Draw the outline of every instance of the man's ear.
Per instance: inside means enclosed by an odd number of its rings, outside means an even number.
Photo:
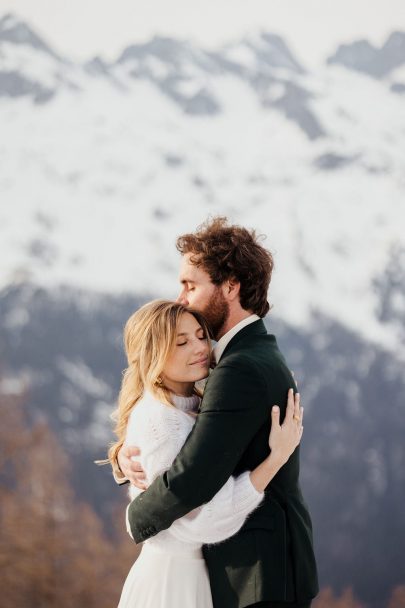
[[[240,282],[235,279],[232,278],[225,282],[225,295],[228,301],[234,301],[234,300],[239,298],[240,288]]]

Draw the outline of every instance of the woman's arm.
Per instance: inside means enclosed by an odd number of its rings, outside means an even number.
[[[209,502],[198,508],[174,522],[169,529],[170,533],[178,539],[187,542],[213,543],[222,541],[236,533],[243,525],[248,515],[259,505],[263,498],[265,488],[286,462],[299,444],[302,436],[302,421],[303,411],[300,407],[300,398],[298,393],[295,397],[292,388],[288,394],[286,416],[282,425],[280,425],[280,410],[276,406],[272,410],[272,422],[269,443],[271,451],[268,457],[251,472],[245,472],[235,478],[231,477]]]
[[[279,421],[280,415],[279,408],[272,408],[272,420],[269,444],[271,451],[268,457],[251,472],[245,472],[235,478],[231,477],[209,502],[175,521],[168,530],[175,538],[184,542],[215,543],[230,537],[240,529],[248,516],[262,501],[264,489],[288,459],[300,442],[302,434],[302,410],[300,406],[298,393],[294,399],[293,391],[289,390],[286,415],[282,426]],[[147,440],[148,449],[144,451],[144,466],[150,481],[162,472],[162,467],[167,464],[168,453],[178,446],[170,445],[175,439],[173,433],[167,434],[167,426],[175,413],[164,408],[157,411],[158,417],[143,420],[142,434]],[[132,537],[127,508],[126,517],[127,531]],[[156,432],[158,428],[162,429],[161,433]]]
[[[283,424],[280,426],[280,410],[277,405],[272,407],[272,421],[269,439],[270,455],[257,467],[251,472],[250,477],[252,483],[258,491],[263,491],[281,467],[287,462],[289,458],[301,441],[303,430],[303,409],[300,405],[300,393],[294,394],[293,389],[289,389],[287,402],[286,415]]]

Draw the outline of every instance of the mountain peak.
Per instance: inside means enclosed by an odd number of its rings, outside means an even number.
[[[403,48],[405,44],[405,32],[399,31],[395,31],[390,34],[390,35],[384,45],[384,48],[390,47],[391,48],[397,48],[400,46]]]
[[[118,58],[117,63],[121,63],[131,59],[141,60],[152,55],[166,62],[176,63],[189,51],[190,45],[189,43],[169,37],[155,35],[150,41],[143,43],[133,44],[124,49],[120,57]]]
[[[388,75],[391,71],[405,63],[405,32],[395,31],[388,38],[382,47],[376,47],[366,40],[358,40],[348,44],[344,44],[339,46],[335,54],[327,59],[327,64],[339,64],[349,69],[364,73],[378,79],[383,78]]]
[[[391,60],[395,67],[405,63],[405,32],[398,31],[394,31],[388,38],[385,43],[381,50],[385,54],[390,56]]]
[[[12,13],[6,13],[0,20],[0,42],[10,42],[19,45],[27,45],[46,53],[51,54],[54,58],[61,59],[27,24]]]
[[[305,72],[303,68],[293,55],[285,41],[282,37],[277,34],[265,31],[261,31],[259,34],[248,36],[244,41],[255,53],[258,59],[274,68],[284,68],[299,73]]]

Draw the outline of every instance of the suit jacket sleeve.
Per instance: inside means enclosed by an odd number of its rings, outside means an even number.
[[[269,411],[268,397],[264,382],[253,362],[243,361],[243,364],[228,357],[226,362],[220,363],[211,375],[206,387],[201,410],[193,429],[169,470],[154,480],[150,487],[130,504],[128,510],[128,519],[133,537],[136,542],[141,542],[167,528],[177,519],[199,506],[211,500],[232,474],[244,451],[265,421]]]

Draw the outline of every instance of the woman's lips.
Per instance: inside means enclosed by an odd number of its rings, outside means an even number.
[[[194,362],[190,363],[190,365],[208,365],[208,356],[206,356]]]

